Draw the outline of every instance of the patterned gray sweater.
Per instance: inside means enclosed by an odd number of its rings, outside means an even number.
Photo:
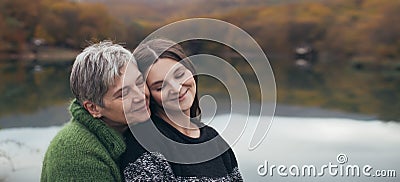
[[[200,144],[212,140],[220,135],[212,128],[208,126],[196,123],[200,128],[200,138],[191,138],[183,134],[158,117],[153,117],[152,122],[148,122],[136,125],[132,129],[136,136],[132,135],[131,131],[126,131],[125,136],[127,145],[127,149],[121,160],[121,168],[125,181],[243,181],[238,166],[235,156],[232,150],[223,139],[215,142],[205,149],[202,149],[201,153],[209,153],[215,152],[212,150],[224,149],[222,153],[212,159],[197,163],[188,163],[172,162],[168,156],[175,155],[183,155],[191,156],[192,154],[170,145],[166,142],[158,139],[163,137],[157,136],[150,128],[155,125],[162,135],[176,142],[183,144]],[[140,136],[144,136],[156,147],[143,147]],[[194,154],[198,156],[200,154]]]

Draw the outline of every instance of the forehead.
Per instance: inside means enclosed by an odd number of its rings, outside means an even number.
[[[133,80],[134,81],[142,75],[138,69],[137,65],[134,64],[130,62],[120,68],[119,73],[120,71],[120,75],[115,77],[114,80],[114,85],[109,86],[109,91],[112,91],[120,89],[123,85],[132,84]]]
[[[167,58],[162,58],[160,59],[152,65],[149,71],[149,77],[152,76],[163,76],[173,73],[170,71],[173,71],[178,68],[183,67],[185,68],[182,64],[177,61],[173,59]]]
[[[134,64],[131,62],[130,62],[120,70],[121,74],[121,79],[124,79],[124,81],[129,80],[135,80],[142,75],[138,68],[136,64]]]

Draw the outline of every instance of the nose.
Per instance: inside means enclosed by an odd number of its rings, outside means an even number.
[[[170,84],[171,87],[169,91],[170,94],[175,94],[179,93],[181,85],[179,82],[175,81],[171,81]]]
[[[143,101],[144,99],[145,98],[135,97],[133,99],[133,103],[139,103]]]
[[[140,103],[144,101],[145,99],[145,93],[144,89],[146,88],[140,88],[136,86],[134,87],[133,88],[133,95],[132,102],[135,103]]]

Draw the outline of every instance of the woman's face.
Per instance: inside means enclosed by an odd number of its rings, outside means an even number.
[[[156,103],[160,108],[164,107],[164,110],[169,111],[181,111],[190,117],[190,109],[193,103],[195,97],[196,91],[196,84],[192,74],[185,66],[175,60],[168,58],[161,58],[156,61],[150,68],[148,72],[148,76],[146,82],[149,87],[151,95]]]
[[[135,64],[129,63],[128,65],[121,68],[121,76],[116,78],[114,85],[109,88],[103,99],[104,107],[100,107],[100,112],[103,117],[102,119],[107,121],[107,123],[124,124],[132,124],[146,121],[150,118],[149,101],[149,91],[141,74]]]

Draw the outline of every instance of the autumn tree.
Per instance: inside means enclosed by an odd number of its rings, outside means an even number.
[[[17,51],[25,48],[25,43],[30,41],[32,38],[34,33],[34,29],[38,21],[40,13],[41,1],[19,0],[4,0],[0,2],[0,13],[2,17],[3,21],[2,23],[4,27],[1,32],[4,41],[5,41],[7,50]]]

